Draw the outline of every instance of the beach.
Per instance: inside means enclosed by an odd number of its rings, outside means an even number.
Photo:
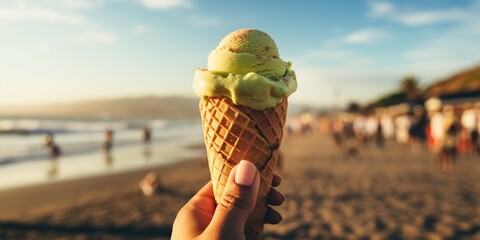
[[[283,166],[277,173],[284,178],[279,190],[286,195],[286,203],[276,208],[285,218],[279,225],[266,225],[263,239],[480,239],[480,161],[473,156],[460,156],[453,173],[442,173],[432,160],[430,153],[426,150],[416,154],[411,152],[408,146],[388,142],[383,150],[371,146],[360,148],[359,157],[349,158],[333,142],[327,134],[313,134],[286,136],[282,144]],[[169,239],[173,222],[178,211],[209,179],[209,173],[204,158],[203,146],[190,146],[199,150],[197,156],[176,163],[108,174],[15,188],[0,191],[0,239]],[[165,189],[154,196],[146,197],[141,193],[138,183],[150,171],[157,172]]]

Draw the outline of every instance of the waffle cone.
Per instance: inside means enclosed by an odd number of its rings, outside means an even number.
[[[277,160],[279,156],[278,150],[282,138],[288,104],[286,99],[273,108],[268,108],[263,111],[256,111],[246,107],[235,105],[229,98],[217,97],[210,97],[200,100],[200,109],[209,165],[215,198],[218,202],[221,197],[229,175],[232,168],[242,160],[247,160],[251,162],[260,170],[261,178],[259,192],[255,208],[248,220],[245,229],[245,235],[247,239],[259,239],[263,230],[264,218],[267,208],[267,199],[270,189]]]

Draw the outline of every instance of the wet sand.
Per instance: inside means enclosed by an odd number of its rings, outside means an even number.
[[[348,159],[325,134],[304,136],[290,136],[284,140],[282,151],[284,155],[284,167],[280,174],[285,179],[279,189],[287,196],[286,203],[277,209],[285,216],[283,222],[275,226],[267,225],[263,239],[480,239],[480,158],[468,157],[459,159],[455,171],[449,174],[443,173],[434,165],[427,152],[412,154],[407,146],[389,143],[383,152],[372,147],[361,149],[358,159]],[[0,192],[0,239],[168,239],[171,232],[171,225],[178,211],[209,179],[208,169],[203,165],[202,155],[198,158],[169,166],[67,181],[16,189]],[[149,170],[154,170],[159,174],[166,190],[155,196],[145,197],[141,193],[137,183]]]

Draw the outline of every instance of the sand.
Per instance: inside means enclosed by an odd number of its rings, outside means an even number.
[[[280,173],[285,178],[279,189],[288,197],[283,206],[277,208],[284,217],[283,222],[276,226],[268,225],[265,230],[264,239],[480,239],[480,167],[480,158],[471,156],[459,159],[454,172],[449,174],[441,172],[433,163],[427,151],[417,154],[411,153],[407,146],[389,143],[383,151],[372,147],[360,149],[360,158],[348,159],[326,135],[313,134],[305,136],[288,136],[283,142],[284,166]],[[208,170],[204,164],[203,157],[199,155],[197,159],[168,166],[111,175],[66,181],[16,189],[0,192],[0,239],[168,239],[171,233],[171,227],[177,212],[209,179]],[[165,190],[157,195],[150,197],[142,196],[137,182],[150,170],[157,172],[161,177]]]

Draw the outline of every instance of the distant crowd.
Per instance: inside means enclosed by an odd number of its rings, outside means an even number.
[[[448,172],[452,171],[454,162],[459,154],[470,155],[480,155],[480,142],[479,138],[480,120],[480,103],[456,106],[449,105],[428,110],[421,106],[414,106],[411,111],[399,112],[385,110],[370,114],[350,113],[337,113],[328,118],[316,118],[313,114],[306,112],[289,121],[287,125],[287,132],[291,134],[302,134],[319,131],[328,131],[335,143],[345,151],[349,157],[356,157],[360,147],[372,144],[379,149],[385,148],[385,141],[394,141],[398,143],[409,144],[412,152],[416,153],[428,149],[433,153],[434,158],[442,170]]]

